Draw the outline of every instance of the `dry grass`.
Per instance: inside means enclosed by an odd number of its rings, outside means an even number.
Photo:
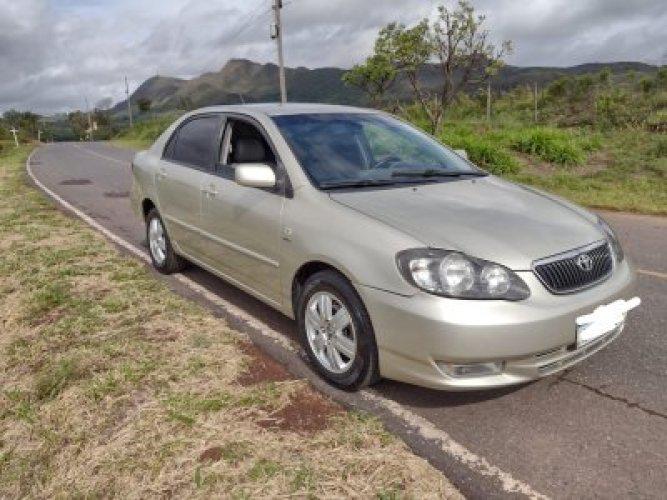
[[[24,184],[23,163],[27,150],[0,157],[0,497],[148,497],[177,496],[272,497],[293,495],[323,497],[445,497],[458,495],[443,476],[386,431],[375,418],[345,411],[311,391],[303,380],[284,378],[240,384],[251,357],[242,336],[201,308],[173,294],[137,261],[119,254],[102,237],[57,211],[42,195]],[[317,425],[304,424],[302,430],[284,422],[305,395],[317,416]]]

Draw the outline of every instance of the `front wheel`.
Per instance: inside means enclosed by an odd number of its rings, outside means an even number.
[[[172,245],[159,213],[156,209],[152,209],[148,214],[146,218],[146,232],[150,255],[152,263],[156,270],[164,274],[170,274],[180,272],[185,266],[185,261],[174,252]]]
[[[299,299],[297,310],[297,320],[301,340],[311,362],[322,376],[335,385],[344,389],[355,390],[369,385],[379,380],[377,350],[373,329],[367,312],[361,300],[354,289],[344,277],[332,271],[323,271],[315,274],[307,280]]]

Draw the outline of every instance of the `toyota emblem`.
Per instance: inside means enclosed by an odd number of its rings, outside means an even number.
[[[587,253],[583,253],[577,256],[575,263],[582,271],[588,272],[592,271],[593,267],[593,259]]]

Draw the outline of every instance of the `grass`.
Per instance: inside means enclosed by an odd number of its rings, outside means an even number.
[[[520,135],[512,144],[512,148],[520,152],[535,156],[543,160],[563,166],[584,164],[585,159],[585,151],[580,145],[576,144],[571,134],[561,130],[551,128],[539,127],[533,127],[522,131]]]
[[[142,264],[117,252],[106,240],[79,221],[66,216],[25,182],[24,163],[29,149],[7,149],[0,153],[0,408],[0,498],[31,497],[190,497],[363,496],[439,497],[456,495],[445,478],[425,461],[413,455],[402,442],[389,434],[375,417],[343,412],[333,414],[324,428],[306,433],[259,425],[288,404],[303,391],[310,391],[305,380],[268,381],[245,387],[236,380],[252,361],[241,348],[244,336],[193,303],[175,295]]]
[[[180,112],[175,112],[171,113],[166,113],[155,117],[142,120],[135,123],[133,128],[125,130],[115,137],[111,142],[121,147],[124,147],[129,149],[140,150],[148,148],[181,114]]]
[[[561,129],[547,126],[537,127],[510,120],[497,122],[492,126],[471,120],[460,120],[446,123],[437,137],[445,144],[456,149],[466,149],[471,160],[490,172],[513,181],[535,186],[562,196],[585,206],[658,215],[667,215],[667,140],[664,135],[637,128],[624,128],[600,132],[584,128]]]

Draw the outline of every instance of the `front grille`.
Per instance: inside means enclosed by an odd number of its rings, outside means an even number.
[[[558,294],[570,293],[593,285],[603,280],[609,276],[613,268],[613,259],[608,242],[595,244],[582,248],[537,261],[533,265],[534,271],[545,286],[552,292]]]

